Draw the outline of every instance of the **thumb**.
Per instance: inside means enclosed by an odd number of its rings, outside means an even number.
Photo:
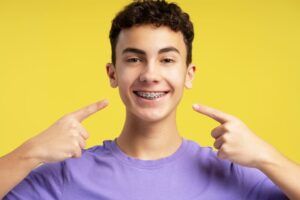
[[[104,99],[105,100],[98,101],[92,104],[82,108],[70,114],[72,116],[78,120],[80,122],[82,121],[91,115],[104,108],[109,104],[108,100]]]

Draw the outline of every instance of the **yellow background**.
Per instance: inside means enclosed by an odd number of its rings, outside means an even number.
[[[110,88],[105,70],[105,64],[110,61],[110,49],[108,36],[111,20],[120,9],[130,1],[120,0],[101,1],[97,0],[76,1],[72,0],[55,0],[43,1],[37,0],[17,1],[0,0],[0,112],[0,155],[6,154],[31,137],[43,131],[63,115],[101,99],[108,98],[111,106],[87,119],[83,124],[91,135],[87,143],[87,147],[99,144],[104,140],[118,136],[124,121],[124,109],[117,90]],[[183,136],[196,141],[203,146],[212,146],[213,142],[209,131],[220,124],[207,117],[196,113],[190,108],[195,101],[211,106],[236,116],[242,120],[258,135],[273,145],[285,155],[299,162],[300,158],[299,144],[300,134],[299,122],[300,108],[300,61],[299,57],[300,47],[300,2],[295,0],[269,0],[263,1],[184,0],[176,2],[190,15],[195,27],[195,37],[193,53],[193,61],[198,67],[193,89],[187,90],[178,110],[178,126]]]

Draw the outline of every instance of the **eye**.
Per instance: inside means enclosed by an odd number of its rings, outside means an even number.
[[[161,62],[166,63],[172,63],[176,61],[170,58],[165,58],[161,60],[163,61]]]
[[[139,58],[133,57],[134,58],[130,58],[126,59],[126,62],[132,63],[136,63],[140,61],[143,61]]]

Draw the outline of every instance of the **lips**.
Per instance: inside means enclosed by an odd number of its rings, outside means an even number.
[[[161,91],[163,90],[157,91],[141,91],[135,90],[137,91],[133,91],[134,94],[139,97],[144,99],[151,100],[158,99],[164,96],[168,93],[170,92],[166,90],[167,91]]]
[[[134,93],[167,93],[171,90],[133,90]]]

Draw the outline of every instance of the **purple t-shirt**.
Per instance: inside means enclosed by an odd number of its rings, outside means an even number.
[[[115,142],[115,140],[104,140],[102,145],[98,145],[82,151],[82,157],[78,158],[71,158],[61,162],[45,164],[35,169],[20,183],[4,197],[4,200],[39,200],[43,199],[50,200],[78,200],[162,200],[214,200],[218,199],[227,200],[239,200],[243,199],[264,200],[271,199],[273,200],[288,199],[279,188],[275,185],[258,169],[245,167],[233,163],[227,160],[219,159],[211,147],[202,147],[192,140],[184,139],[183,142],[176,152],[169,156],[161,159],[153,160],[142,160],[131,157],[122,152]]]

